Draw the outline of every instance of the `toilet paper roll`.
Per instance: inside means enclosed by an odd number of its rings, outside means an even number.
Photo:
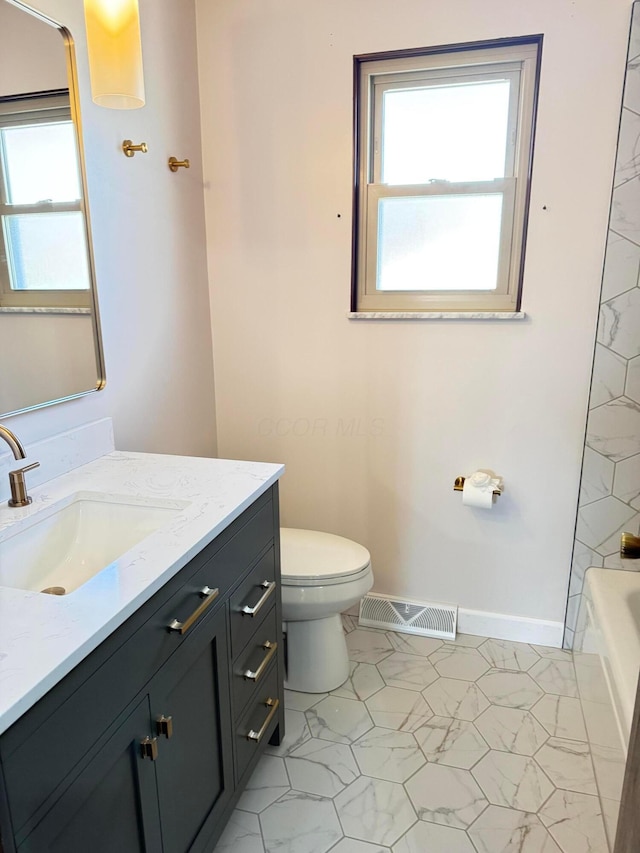
[[[487,472],[477,471],[465,479],[462,498],[464,505],[469,506],[487,509],[491,509],[493,505],[493,491],[500,485],[500,479],[491,477]]]

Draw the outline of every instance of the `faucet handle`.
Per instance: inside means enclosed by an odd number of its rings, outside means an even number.
[[[9,472],[9,476],[14,475],[18,475],[34,469],[41,466],[39,462],[35,462],[28,465],[18,469]]]
[[[9,472],[9,476],[11,492],[11,498],[8,502],[9,507],[23,507],[32,503],[32,499],[28,495],[24,476],[25,472],[32,470],[40,466],[38,461],[24,467]]]

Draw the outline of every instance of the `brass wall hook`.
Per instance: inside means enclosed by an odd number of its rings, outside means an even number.
[[[185,159],[180,161],[173,156],[169,158],[168,163],[169,169],[173,172],[177,172],[179,168],[183,167],[187,169],[190,168],[190,163],[189,159]]]
[[[146,142],[140,143],[142,144],[134,145],[131,140],[124,140],[122,144],[122,148],[123,152],[127,157],[132,158],[136,152],[147,153],[148,151],[148,147]]]

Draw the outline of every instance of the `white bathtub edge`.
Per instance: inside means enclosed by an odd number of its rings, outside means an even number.
[[[610,684],[615,713],[621,725],[625,747],[629,737],[635,703],[640,655],[640,636],[638,626],[626,605],[625,596],[630,591],[640,591],[640,578],[636,572],[591,568],[586,573],[595,621],[602,637],[604,648],[600,650],[605,674]]]

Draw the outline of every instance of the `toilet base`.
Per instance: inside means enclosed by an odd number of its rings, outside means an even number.
[[[304,621],[290,621],[285,623],[284,629],[287,635],[287,677],[284,684],[287,689],[307,693],[322,693],[331,691],[342,685],[347,680],[349,673],[349,662],[344,631],[340,614],[336,614],[326,618]]]

